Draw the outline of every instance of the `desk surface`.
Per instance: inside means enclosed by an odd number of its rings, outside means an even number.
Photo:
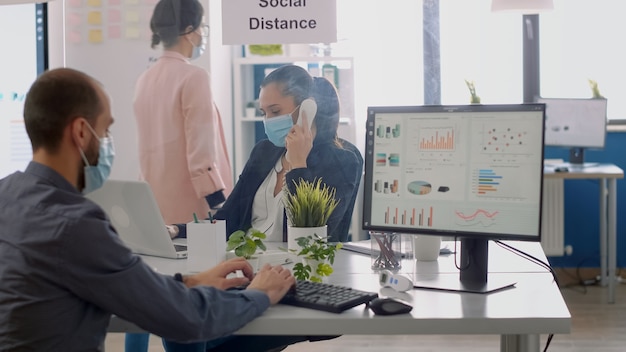
[[[581,168],[567,163],[568,171],[566,172],[555,172],[554,167],[548,166],[544,167],[544,178],[551,178],[574,179],[604,178],[623,178],[624,176],[623,170],[614,164],[604,164],[600,163],[593,166]],[[562,163],[557,166],[566,165]]]
[[[415,289],[405,293],[398,293],[391,289],[379,287],[377,274],[370,269],[371,260],[369,256],[346,251],[339,251],[334,265],[335,273],[329,278],[329,282],[344,285],[363,290],[377,292],[382,296],[394,297],[410,303],[414,308],[410,314],[395,316],[375,316],[364,305],[336,314],[282,305],[273,306],[261,316],[241,329],[237,334],[260,335],[292,334],[321,335],[348,334],[514,334],[569,333],[571,316],[556,284],[548,271],[490,242],[490,274],[516,281],[516,287],[487,295]],[[438,272],[442,275],[458,276],[458,271],[454,266],[454,255],[442,256],[435,262],[418,262],[404,259],[402,272],[407,275]],[[186,271],[185,260],[164,259],[147,256],[143,258],[158,271],[169,273]],[[543,260],[547,261],[539,243],[507,242]]]

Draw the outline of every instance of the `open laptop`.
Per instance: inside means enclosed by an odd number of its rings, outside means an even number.
[[[187,247],[181,244],[172,242],[150,187],[145,181],[107,180],[101,188],[85,196],[103,208],[123,242],[134,252],[138,254],[170,258],[187,258]]]

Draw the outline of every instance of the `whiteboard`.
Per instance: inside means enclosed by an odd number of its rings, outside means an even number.
[[[80,70],[92,76],[103,84],[111,99],[112,113],[115,120],[111,130],[114,140],[116,155],[111,174],[112,179],[137,180],[140,174],[138,155],[136,124],[133,111],[133,99],[136,80],[162,54],[162,47],[150,48],[151,34],[149,23],[157,0],[131,1],[78,0],[67,1],[64,8],[65,30],[64,34],[65,46],[65,66]],[[210,55],[207,53],[191,63],[208,70],[210,66]],[[204,0],[202,3],[205,10],[205,17],[208,22],[208,2]],[[226,126],[229,120],[226,116],[222,116]]]

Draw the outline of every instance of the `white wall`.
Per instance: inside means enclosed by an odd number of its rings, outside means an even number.
[[[208,7],[205,4],[206,19],[210,27],[210,39],[209,37],[210,48],[209,52],[210,58],[210,65],[211,83],[215,101],[221,114],[231,165],[234,166],[234,158],[233,143],[234,133],[233,128],[234,122],[232,96],[232,46],[228,45],[222,45],[222,25],[221,0],[209,0]]]

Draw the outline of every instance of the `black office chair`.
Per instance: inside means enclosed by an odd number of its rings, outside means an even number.
[[[355,145],[345,140],[340,138],[340,141],[345,149],[354,153],[359,161],[359,166],[357,170],[355,170],[355,187],[348,201],[348,209],[337,228],[337,231],[341,242],[345,242],[349,240],[350,229],[355,203],[360,186],[361,178],[363,173],[364,161],[360,151]]]

